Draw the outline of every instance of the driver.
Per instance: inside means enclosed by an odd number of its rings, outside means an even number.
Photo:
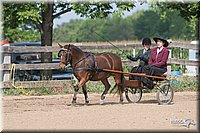
[[[147,37],[145,37],[142,41],[142,43],[143,49],[139,50],[139,51],[135,57],[129,56],[129,55],[126,57],[132,61],[138,61],[139,59],[139,66],[133,67],[131,71],[133,73],[141,73],[144,66],[147,65],[148,65],[148,61],[151,51],[150,46],[151,48],[151,39]],[[130,75],[129,79],[132,80],[140,80],[141,78],[142,77]]]

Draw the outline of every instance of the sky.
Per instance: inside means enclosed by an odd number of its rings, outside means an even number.
[[[54,28],[58,27],[58,25],[60,25],[64,23],[66,23],[73,19],[83,19],[85,18],[81,17],[78,15],[73,11],[66,13],[60,16],[60,18],[56,18],[54,21]],[[141,5],[139,4],[141,3],[136,3],[136,7],[132,8],[134,9],[129,12],[128,11],[124,12],[124,15],[127,16],[131,15],[135,12],[139,10],[147,10],[148,8],[148,4],[145,4],[145,3]]]

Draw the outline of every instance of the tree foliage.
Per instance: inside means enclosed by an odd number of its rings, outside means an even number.
[[[23,41],[38,41],[39,37],[38,29],[37,31],[36,29],[36,25],[32,22],[35,22],[31,20],[34,20],[39,19],[37,13],[36,15],[35,8],[36,8],[34,4],[30,3],[24,5],[17,3],[19,4],[9,3],[3,3],[3,32],[4,38],[10,42]]]
[[[172,11],[179,11],[179,15],[184,18],[188,21],[192,21],[192,25],[189,26],[193,28],[193,29],[196,28],[195,30],[197,31],[195,37],[196,35],[196,39],[200,40],[200,1],[196,1],[198,2],[190,2],[186,3],[182,2],[181,4],[181,2],[177,3],[161,3],[157,2],[151,5],[154,7],[159,10],[163,17],[167,17],[165,11],[167,9],[171,10]],[[195,25],[193,22],[193,21],[196,21]]]
[[[156,11],[152,9],[150,9],[146,11],[139,11],[130,16],[124,18],[117,15],[115,15],[102,19],[95,19],[77,20],[73,20],[68,23],[63,24],[54,29],[54,34],[53,41],[58,42],[67,42],[96,41],[106,41],[94,33],[96,32],[103,36],[112,41],[121,40],[139,40],[147,36],[149,37],[162,36],[174,39],[190,40],[195,39],[196,31],[194,26],[196,21],[187,22],[185,19],[178,15],[180,13],[177,11],[165,10],[169,17],[163,18],[161,14]]]
[[[40,34],[50,34],[52,33],[47,33],[44,31],[46,27],[51,26],[49,27],[53,27],[53,19],[54,19],[65,13],[69,12],[73,10],[78,14],[82,16],[84,16],[92,18],[100,18],[107,17],[110,13],[120,12],[120,14],[125,10],[129,10],[133,8],[134,7],[134,3],[125,3],[119,2],[121,3],[109,2],[96,2],[68,3],[60,1],[55,3],[47,2],[36,2],[16,3],[4,2],[3,5],[3,18],[4,22],[3,24],[4,38],[12,42],[16,41],[25,40],[27,40],[21,36],[17,36],[20,34],[15,34],[14,29],[18,31],[23,33],[23,32],[27,31],[27,26],[31,32],[35,34],[39,31]],[[29,37],[30,41],[34,41],[38,40],[38,35],[31,37],[30,39]],[[51,13],[48,8],[51,4],[53,8],[53,12]],[[114,3],[116,4],[116,8],[114,10],[113,7]],[[50,22],[45,22],[48,18]],[[8,29],[13,29],[11,30]],[[52,38],[47,38],[50,39]]]
[[[182,2],[173,2],[169,3],[157,2],[151,5],[155,8],[159,8],[160,12],[162,12],[163,16],[165,13],[163,12],[167,9],[174,10],[178,10],[181,17],[185,18],[186,20],[190,21],[193,17],[198,18],[200,17],[200,1],[196,1],[198,2],[190,2],[186,3]]]

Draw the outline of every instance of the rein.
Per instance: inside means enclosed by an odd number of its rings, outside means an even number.
[[[123,55],[124,53],[127,57],[127,54],[124,52],[126,51],[124,51],[112,43],[107,39],[101,35],[94,31],[93,32],[104,40],[110,44],[114,47],[118,49],[118,50],[122,52]]]
[[[90,54],[89,54],[85,56],[78,61],[74,64],[74,67],[80,62],[84,60],[90,56]],[[84,55],[85,55],[85,54],[84,53]]]

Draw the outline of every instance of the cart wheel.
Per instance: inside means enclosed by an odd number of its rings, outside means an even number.
[[[141,100],[142,96],[142,89],[128,88],[125,90],[125,95],[128,102],[131,103],[137,103]]]
[[[157,91],[157,96],[156,97],[160,105],[161,104],[163,105],[166,104],[164,105],[169,104],[172,102],[174,96],[174,92],[172,88],[169,83],[166,83],[162,84],[158,87],[160,88],[158,92]]]

